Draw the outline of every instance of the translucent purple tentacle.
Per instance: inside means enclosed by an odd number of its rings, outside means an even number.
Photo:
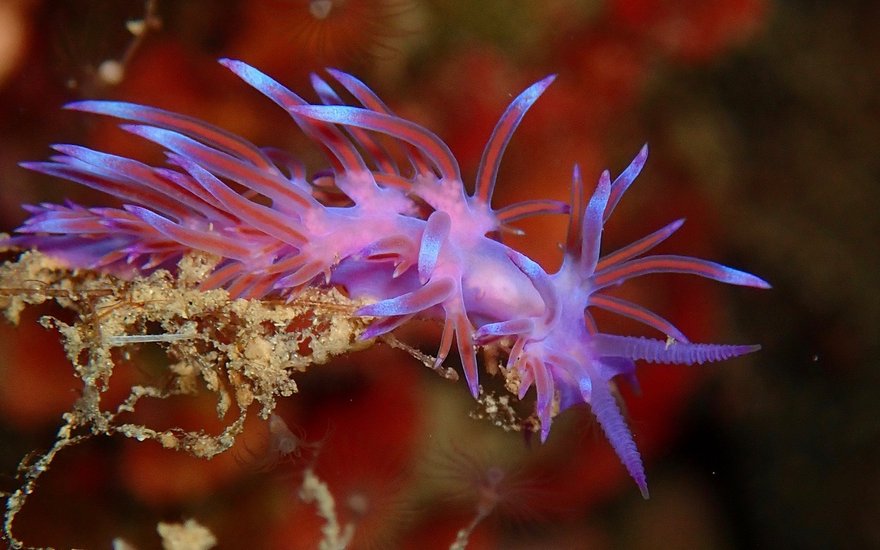
[[[241,219],[260,231],[292,246],[300,247],[309,240],[304,233],[298,229],[298,224],[273,209],[252,201],[235,192],[212,174],[194,162],[178,155],[173,155],[172,160],[183,168],[196,179],[199,183],[228,208],[230,212],[235,212]]]
[[[557,319],[560,312],[556,288],[551,279],[546,273],[540,265],[524,255],[512,251],[508,251],[507,256],[516,267],[527,277],[539,294],[544,302],[545,309],[543,319],[545,326],[552,326]]]
[[[569,213],[569,206],[564,202],[551,199],[544,199],[542,200],[531,200],[518,202],[501,208],[495,211],[497,218],[501,224],[509,224],[530,216],[548,214],[565,214]]]
[[[120,185],[115,194],[124,193],[139,194],[141,198],[121,197],[179,216],[174,211],[186,213],[182,206],[208,217],[218,216],[230,219],[212,206],[191,193],[188,188],[169,182],[162,171],[134,160],[89,149],[81,146],[57,144],[52,147],[67,156],[60,159],[63,163],[83,173],[88,173],[116,183]],[[168,206],[169,198],[172,204]]]
[[[156,108],[131,103],[108,101],[81,101],[65,105],[66,109],[103,115],[146,124],[170,130],[198,139],[212,147],[242,159],[261,169],[277,173],[277,169],[268,157],[260,149],[255,147],[247,141],[232,133],[194,118]]]
[[[648,499],[649,497],[646,478],[642,462],[631,433],[612,394],[605,383],[592,384],[589,401],[593,413],[596,417],[618,456],[630,475],[639,487],[643,498]]]
[[[342,86],[367,108],[378,113],[384,113],[390,115],[394,115],[393,111],[365,84],[352,75],[329,67],[326,71],[333,76]],[[427,174],[431,172],[429,167],[430,163],[428,159],[420,150],[412,145],[405,147],[407,155],[416,173],[423,174]]]
[[[606,170],[601,175],[597,187],[588,204],[584,215],[582,233],[582,247],[578,266],[579,272],[583,277],[592,274],[597,264],[600,252],[602,232],[604,223],[603,216],[611,191],[610,173]]]
[[[182,156],[193,159],[204,168],[214,173],[231,179],[251,189],[272,199],[290,205],[288,209],[293,211],[295,205],[301,207],[312,208],[320,206],[316,200],[301,189],[291,185],[280,173],[276,174],[266,173],[227,154],[209,147],[179,133],[154,127],[134,125],[122,125],[123,129],[162,146]]]
[[[334,171],[338,174],[342,174],[348,171],[365,171],[366,167],[358,151],[346,136],[337,128],[318,122],[313,122],[298,116],[294,111],[298,106],[309,105],[306,101],[267,75],[249,65],[240,61],[221,58],[220,63],[291,114],[304,133],[318,142],[323,144],[330,153],[331,160],[335,159],[339,163],[334,166]]]
[[[628,166],[615,180],[612,185],[611,193],[603,217],[603,221],[607,221],[615,208],[622,197],[638,176],[644,166],[648,156],[648,147],[646,143]]]
[[[730,284],[760,288],[770,288],[769,283],[751,274],[710,261],[683,256],[671,255],[656,255],[628,261],[611,267],[597,273],[590,279],[594,289],[598,290],[607,286],[619,284],[630,278],[653,273],[675,273],[692,274]]]
[[[468,387],[472,396],[476,399],[480,394],[479,375],[474,342],[474,328],[467,316],[460,295],[454,304],[445,308],[447,319],[451,320],[454,328],[457,347]]]
[[[347,129],[356,143],[360,144],[373,161],[378,169],[383,172],[393,174],[400,174],[396,164],[377,140],[365,130],[353,127]],[[327,82],[317,75],[313,73],[311,76],[311,83],[324,105],[346,105],[346,103]]]
[[[398,328],[413,318],[415,314],[387,317],[374,322],[359,336],[359,340],[368,340],[388,333]]]
[[[173,222],[147,209],[138,206],[126,205],[125,209],[141,219],[155,229],[169,238],[195,250],[201,250],[222,257],[229,257],[241,260],[250,260],[258,251],[234,240],[210,231],[192,229]]]
[[[584,213],[584,188],[579,165],[575,164],[573,168],[570,196],[570,212],[566,238],[565,251],[566,255],[574,260],[579,260],[581,249],[582,229]]]
[[[758,351],[760,345],[730,345],[672,342],[650,338],[602,334],[598,334],[593,336],[592,345],[597,356],[616,357],[622,357],[654,363],[681,364],[692,365],[725,360]]]
[[[653,328],[674,339],[678,342],[686,343],[689,341],[684,334],[667,320],[652,312],[634,303],[615,297],[599,294],[594,294],[590,296],[589,305],[595,307],[635,320]]]
[[[325,275],[325,282],[329,277],[329,267],[326,262],[320,259],[309,259],[298,269],[294,272],[276,281],[273,285],[275,289],[285,289],[297,288],[307,283],[322,273]]]
[[[461,180],[458,164],[447,145],[435,135],[422,127],[407,120],[390,115],[351,107],[339,106],[300,106],[289,109],[296,115],[323,122],[363,128],[389,135],[415,146],[425,153],[437,169],[440,178],[457,181]]]
[[[500,338],[505,336],[529,333],[534,330],[534,321],[529,318],[519,318],[511,320],[495,323],[486,324],[480,327],[475,333],[475,341],[480,344],[484,344],[494,339]]]
[[[483,151],[482,158],[477,171],[474,198],[485,205],[490,205],[501,160],[505,150],[513,134],[528,110],[554,80],[556,75],[551,75],[533,84],[521,93],[507,108],[498,121]]]
[[[24,208],[31,213],[30,217],[24,221],[23,225],[17,229],[17,233],[38,233],[42,232],[59,234],[100,233],[108,231],[108,226],[103,221],[102,217],[86,209],[77,206],[70,208],[52,204],[44,204],[38,207],[30,206]]]
[[[675,221],[652,233],[622,248],[608,254],[600,259],[595,270],[600,271],[622,262],[639,256],[647,252],[668,238],[682,226],[685,220],[683,218]]]
[[[425,310],[446,300],[452,294],[456,287],[452,280],[447,278],[430,281],[425,285],[414,291],[397,297],[381,301],[361,308],[355,312],[356,315],[382,317],[410,314]]]
[[[534,376],[534,382],[536,393],[536,410],[541,426],[541,431],[540,435],[542,443],[545,442],[548,436],[552,422],[552,408],[555,389],[554,379],[549,370],[548,366],[544,363],[540,361],[534,360],[529,363]]]
[[[438,211],[434,211],[429,217],[425,225],[421,241],[418,259],[418,269],[420,281],[424,284],[431,276],[439,257],[441,247],[446,240],[450,230],[451,224],[451,218],[446,212]]]

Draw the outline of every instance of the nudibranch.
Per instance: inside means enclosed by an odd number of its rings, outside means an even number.
[[[755,351],[759,346],[693,343],[669,321],[639,305],[604,293],[631,278],[661,272],[692,274],[730,284],[766,288],[770,285],[756,276],[709,261],[683,256],[648,253],[683,225],[679,219],[619,250],[600,254],[603,227],[644,166],[649,151],[644,146],[618,177],[604,171],[588,200],[577,166],[573,170],[570,204],[538,199],[495,209],[491,200],[503,152],[525,113],[552,82],[552,75],[528,87],[506,109],[486,143],[472,193],[467,193],[456,158],[439,136],[397,115],[363,83],[349,74],[328,68],[329,81],[314,74],[311,82],[320,102],[311,104],[252,66],[226,58],[220,63],[280,106],[300,129],[324,151],[328,166],[310,174],[293,156],[275,149],[263,149],[206,122],[156,108],[120,102],[80,101],[66,108],[125,120],[122,129],[165,148],[167,165],[157,166],[76,145],[54,145],[57,154],[47,161],[22,163],[25,168],[70,180],[122,199],[123,207],[84,207],[73,203],[26,206],[31,215],[7,242],[20,247],[34,247],[77,268],[143,273],[174,265],[186,252],[199,251],[222,258],[200,285],[205,289],[224,288],[234,297],[291,296],[308,285],[335,285],[368,304],[355,313],[376,318],[361,337],[376,338],[415,317],[435,318],[444,322],[437,362],[443,362],[455,341],[470,392],[476,397],[480,391],[476,347],[504,337],[513,344],[505,368],[518,378],[520,399],[534,386],[541,441],[547,439],[554,415],[577,403],[588,403],[628,472],[647,497],[645,469],[610,385],[615,376],[634,381],[636,361],[689,364],[723,360]],[[547,213],[569,215],[562,266],[554,273],[499,240],[500,231],[523,217]],[[603,333],[592,318],[594,308],[624,316],[657,330],[662,339]]]

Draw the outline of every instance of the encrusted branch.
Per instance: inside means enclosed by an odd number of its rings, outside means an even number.
[[[203,255],[186,256],[179,264],[175,275],[163,270],[128,280],[84,270],[70,271],[53,260],[36,252],[26,252],[16,261],[0,265],[0,308],[11,322],[18,322],[23,307],[52,301],[78,315],[71,324],[46,316],[40,322],[59,331],[77,378],[82,382],[81,396],[64,418],[64,423],[52,448],[34,460],[24,460],[18,469],[22,485],[7,498],[3,534],[14,549],[26,546],[13,535],[14,519],[59,451],[94,436],[118,434],[141,441],[154,439],[164,447],[208,459],[229,449],[242,431],[248,410],[255,404],[261,417],[268,418],[276,406],[276,399],[298,392],[294,375],[334,357],[372,344],[357,339],[371,319],[351,315],[360,305],[332,289],[307,289],[290,301],[231,300],[225,290],[200,291],[196,284],[213,265],[214,259]],[[141,398],[163,399],[175,395],[190,395],[205,390],[217,396],[217,418],[226,419],[231,408],[238,412],[218,435],[175,428],[161,430],[117,419],[121,414],[134,412]],[[168,359],[166,367],[172,380],[161,387],[135,385],[122,403],[111,409],[101,401],[120,356],[147,343],[162,346]]]

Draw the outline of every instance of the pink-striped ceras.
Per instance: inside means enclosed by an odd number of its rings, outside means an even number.
[[[680,256],[646,254],[682,226],[680,219],[619,250],[600,256],[602,227],[647,160],[645,147],[615,180],[605,171],[587,202],[578,169],[574,169],[570,206],[544,199],[493,209],[491,199],[501,157],[520,119],[553,80],[552,76],[537,82],[520,94],[502,115],[485,148],[472,195],[466,193],[457,162],[446,145],[433,133],[396,115],[357,78],[332,69],[327,72],[355,100],[348,106],[326,81],[314,75],[312,84],[322,103],[314,106],[261,72],[240,61],[222,60],[222,64],[283,108],[307,136],[324,148],[330,169],[309,175],[296,160],[277,150],[259,148],[223,130],[191,118],[149,107],[117,102],[87,101],[70,104],[68,108],[129,120],[122,128],[166,148],[169,167],[157,167],[75,145],[55,145],[56,155],[46,162],[23,163],[26,168],[72,180],[123,199],[123,208],[85,208],[75,204],[26,206],[31,215],[9,242],[37,248],[67,261],[72,266],[132,272],[171,266],[188,250],[204,251],[223,258],[201,287],[228,289],[232,296],[249,298],[291,294],[306,285],[339,285],[352,297],[374,300],[357,314],[377,318],[362,337],[374,338],[417,316],[443,319],[444,325],[437,362],[445,359],[455,339],[471,394],[480,393],[475,346],[505,337],[514,343],[506,367],[518,374],[521,399],[534,386],[542,440],[546,439],[554,415],[576,403],[588,402],[619,457],[644,494],[648,493],[641,459],[608,383],[619,375],[634,381],[635,360],[687,364],[721,360],[755,351],[759,346],[694,344],[665,319],[635,304],[602,292],[630,278],[656,272],[688,273],[732,284],[766,288],[770,285],[755,276],[708,261]],[[570,215],[562,267],[553,274],[495,238],[508,224],[533,213],[566,213]],[[661,340],[601,333],[591,318],[590,308],[599,308],[640,321],[665,335]],[[390,154],[386,135],[403,154]]]

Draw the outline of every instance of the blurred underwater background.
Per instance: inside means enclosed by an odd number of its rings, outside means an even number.
[[[76,143],[154,163],[163,162],[156,148],[121,134],[112,121],[60,109],[69,100],[112,99],[148,104],[207,120],[257,144],[288,149],[314,169],[322,158],[277,107],[215,62],[220,57],[240,58],[313,101],[308,75],[330,66],[355,74],[400,114],[436,132],[457,155],[467,182],[472,181],[486,140],[511,98],[548,73],[559,77],[526,116],[502,163],[495,206],[535,198],[568,200],[572,165],[578,162],[590,191],[602,170],[621,171],[646,141],[652,150],[646,168],[606,228],[604,248],[611,251],[683,216],[687,224],[661,249],[706,258],[757,274],[773,284],[771,292],[732,287],[684,276],[654,276],[624,284],[620,294],[669,318],[694,342],[759,343],[764,349],[747,357],[703,367],[640,365],[641,394],[621,386],[626,412],[646,466],[652,499],[644,501],[585,407],[561,414],[545,445],[467,416],[475,407],[464,384],[442,380],[406,353],[380,344],[299,376],[300,393],[280,403],[276,413],[307,447],[316,472],[333,491],[341,520],[356,525],[352,548],[447,548],[491,500],[491,513],[476,526],[467,548],[691,548],[880,548],[880,252],[880,3],[869,0],[239,0],[6,0],[0,3],[0,231],[10,232],[26,218],[20,205],[68,199],[93,207],[111,200],[81,186],[23,170],[17,163],[47,158],[52,143]],[[244,438],[232,451],[207,461],[124,438],[94,438],[61,454],[15,521],[17,538],[36,546],[107,548],[115,538],[141,549],[161,546],[155,524],[195,518],[215,535],[219,548],[314,548],[323,520],[298,495],[304,459],[276,460],[265,454],[274,432],[253,414]],[[0,491],[16,489],[15,469],[22,457],[50,446],[64,413],[76,402],[78,386],[56,334],[36,323],[40,316],[59,312],[45,306],[26,311],[18,327],[0,322]],[[564,215],[526,219],[506,241],[550,269],[559,265],[566,221]],[[136,419],[149,425],[220,430],[211,398],[146,402]],[[427,353],[435,351],[441,327],[418,321],[399,330],[396,337]],[[139,381],[163,375],[135,361],[115,373],[110,392]],[[598,316],[605,331],[648,334],[644,328],[619,318]]]

